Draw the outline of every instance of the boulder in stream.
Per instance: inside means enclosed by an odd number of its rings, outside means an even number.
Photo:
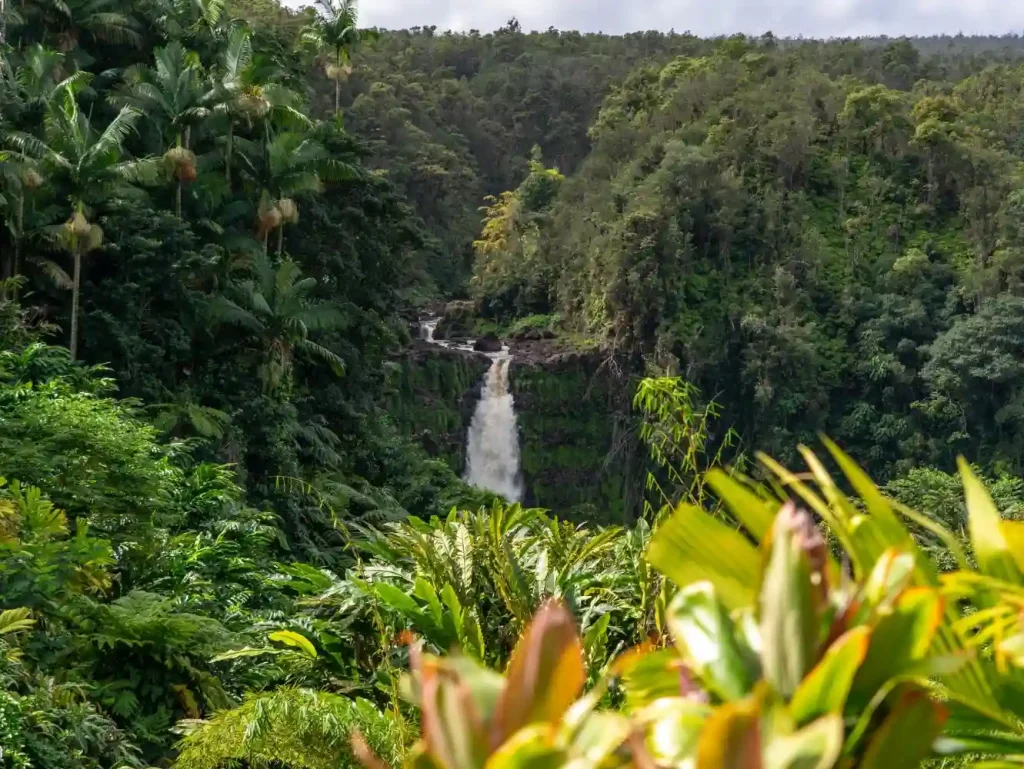
[[[474,344],[474,350],[487,353],[494,353],[501,352],[503,347],[502,341],[493,333],[489,333],[476,340]]]

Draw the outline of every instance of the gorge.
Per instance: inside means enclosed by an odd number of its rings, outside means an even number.
[[[472,486],[490,491],[511,502],[520,502],[523,495],[519,440],[513,394],[510,389],[509,373],[512,359],[508,346],[503,344],[499,352],[485,354],[492,361],[480,386],[480,395],[467,431],[464,480]],[[460,344],[435,339],[438,318],[428,318],[420,321],[420,336],[426,342],[443,348],[471,352],[474,348],[473,340]]]

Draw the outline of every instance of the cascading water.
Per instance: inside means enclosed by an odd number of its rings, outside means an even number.
[[[489,490],[512,502],[520,502],[523,492],[517,424],[513,398],[509,385],[509,371],[511,356],[506,345],[500,352],[487,354],[492,362],[481,387],[481,396],[476,406],[468,433],[464,480],[471,485]],[[445,347],[473,351],[472,343],[464,345],[454,344],[445,340],[434,340],[437,319],[429,319],[420,323],[421,336],[425,341]]]
[[[495,492],[511,502],[519,502],[523,495],[517,425],[513,397],[509,389],[509,367],[511,359],[506,351],[492,355],[492,363],[482,386],[481,397],[477,404],[468,432],[466,469],[464,478],[469,484]]]

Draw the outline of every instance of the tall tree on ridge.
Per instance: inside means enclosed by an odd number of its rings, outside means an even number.
[[[317,19],[304,30],[303,38],[320,50],[327,49],[333,54],[333,60],[326,68],[326,74],[335,84],[335,117],[340,116],[340,92],[341,82],[345,80],[352,71],[351,63],[353,54],[363,40],[375,38],[376,34],[373,30],[360,30],[357,25],[358,19],[357,5],[355,0],[316,0]]]
[[[79,109],[75,90],[88,83],[86,79],[63,87],[48,109],[45,127],[46,141],[23,132],[8,133],[8,140],[27,155],[36,158],[47,171],[44,177],[63,187],[71,204],[70,217],[57,231],[57,238],[73,257],[72,300],[69,347],[72,359],[77,357],[82,256],[102,244],[103,233],[99,225],[89,221],[87,216],[93,214],[93,207],[115,198],[122,198],[138,192],[132,183],[151,180],[155,168],[152,159],[130,160],[126,158],[124,143],[140,115],[138,110],[126,105],[101,133]]]

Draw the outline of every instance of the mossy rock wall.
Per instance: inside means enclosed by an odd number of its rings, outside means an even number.
[[[606,523],[621,523],[632,520],[640,510],[643,487],[642,463],[638,461],[637,430],[630,408],[631,388],[628,382],[613,376],[602,369],[596,354],[563,354],[545,362],[513,361],[510,374],[521,441],[522,464],[526,493],[524,503],[549,509],[564,517]]]
[[[385,401],[388,412],[401,432],[420,441],[430,455],[444,460],[457,473],[461,473],[464,465],[466,434],[480,391],[480,385],[489,365],[488,358],[418,343],[397,361]]]

